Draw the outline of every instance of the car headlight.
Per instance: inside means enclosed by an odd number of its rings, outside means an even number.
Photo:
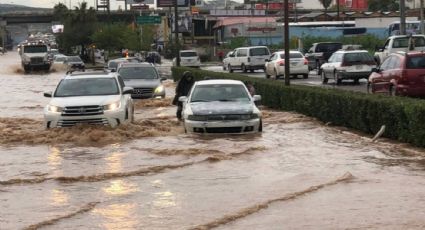
[[[259,118],[258,114],[254,113],[250,114],[241,115],[240,118],[242,120],[247,120]]]
[[[198,121],[206,121],[207,119],[207,117],[206,116],[194,115],[189,115],[187,119],[187,120]]]
[[[104,105],[103,108],[105,110],[115,110],[119,108],[120,106],[120,101],[119,101],[106,105]]]
[[[60,107],[52,105],[48,105],[48,111],[51,112],[59,113],[62,112],[62,107]]]
[[[158,93],[162,93],[164,91],[164,87],[162,86],[163,85],[159,86],[153,91],[158,94]]]

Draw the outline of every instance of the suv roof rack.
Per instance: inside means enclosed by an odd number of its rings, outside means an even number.
[[[78,72],[82,75],[83,74],[90,74],[94,72],[98,72],[107,73],[109,72],[102,66],[103,67],[87,67],[83,70],[79,69],[72,69],[67,71],[66,74],[67,75],[75,73],[73,72]],[[89,72],[84,72],[88,70],[89,70],[91,71]]]

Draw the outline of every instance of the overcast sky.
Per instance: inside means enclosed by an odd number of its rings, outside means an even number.
[[[1,3],[8,4],[16,4],[34,7],[53,8],[54,5],[60,2],[66,4],[69,8],[69,5],[72,5],[72,7],[76,6],[80,3],[84,1],[82,0],[0,0]],[[315,8],[320,8],[321,6],[318,0],[302,0],[302,4],[296,5],[301,8],[306,8],[310,9]],[[123,9],[123,1],[111,0],[111,8],[113,9],[117,9],[119,5],[121,5]],[[94,6],[96,2],[96,0],[87,0],[89,6]],[[241,2],[244,0],[237,0],[235,1]]]

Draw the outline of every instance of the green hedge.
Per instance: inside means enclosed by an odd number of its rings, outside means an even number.
[[[403,97],[391,97],[383,95],[373,95],[336,89],[329,89],[297,85],[284,86],[282,82],[267,79],[253,78],[233,73],[222,73],[182,67],[172,67],[172,73],[174,81],[178,81],[184,71],[188,70],[192,72],[196,80],[201,80],[207,77],[214,79],[232,79],[252,82],[258,94],[262,95],[262,104],[271,108],[289,111],[294,111],[308,116],[315,117],[324,122],[330,122],[334,125],[343,126],[359,130],[367,133],[374,134],[379,130],[382,125],[386,125],[386,130],[383,136],[425,148],[425,100]]]

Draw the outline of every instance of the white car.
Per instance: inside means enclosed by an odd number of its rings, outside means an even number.
[[[178,99],[183,103],[183,108],[182,112],[185,131],[192,133],[249,133],[262,132],[262,116],[260,110],[256,107],[255,102],[261,100],[261,96],[257,95],[251,96],[246,86],[241,81],[231,80],[204,80],[195,82],[188,96],[183,96]]]
[[[193,50],[182,50],[179,52],[180,60],[180,66],[193,67],[199,68],[200,66],[200,58],[197,52]],[[173,66],[175,66],[177,65],[177,61],[175,57],[173,60]]]
[[[234,51],[231,51],[227,53],[223,60],[223,70],[226,71],[227,69],[228,64],[229,66],[230,60],[230,55],[233,54]]]
[[[264,70],[265,60],[270,57],[270,53],[269,49],[265,46],[254,46],[250,47],[242,47],[235,49],[233,53],[229,57],[229,63],[227,67],[230,74],[236,69],[241,69],[245,74],[248,70],[253,73],[254,71],[259,69]]]
[[[124,81],[115,73],[102,72],[98,72],[71,74],[64,77],[57,86],[54,92],[46,92],[43,96],[52,98],[44,110],[45,124],[46,128],[75,126],[77,124],[92,124],[107,125],[114,127],[127,121],[132,122],[134,118],[134,107],[131,95],[133,88],[129,87],[124,87]]]
[[[329,79],[333,79],[336,85],[341,84],[342,80],[349,79],[354,80],[354,84],[358,84],[361,78],[367,79],[371,73],[373,68],[376,68],[376,63],[372,55],[371,55],[365,50],[341,50],[332,54],[327,63],[321,64],[321,79],[323,84],[327,83]]]
[[[277,80],[280,76],[284,76],[285,70],[285,51],[279,51],[274,53],[270,57],[270,59],[266,60],[265,67],[265,72],[266,78],[270,78],[270,76],[274,76]],[[290,51],[290,75],[294,76],[301,75],[305,78],[308,78],[309,69],[308,66],[308,60],[304,57],[302,53],[298,51]]]

